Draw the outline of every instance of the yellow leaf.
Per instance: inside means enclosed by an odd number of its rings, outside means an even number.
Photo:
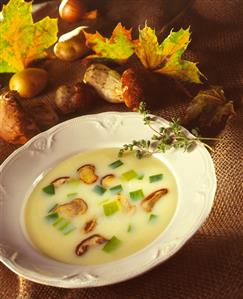
[[[52,19],[48,17],[45,18],[36,23],[33,23],[32,14],[32,4],[28,3],[23,0],[10,0],[8,4],[3,7],[2,14],[3,19],[0,23],[0,72],[15,72],[23,70],[31,61],[46,57],[46,49],[56,42],[57,38],[57,19]]]
[[[136,45],[135,50],[135,54],[137,55],[141,62],[145,67],[146,68],[150,69],[154,69],[160,65],[162,65],[161,64],[165,58],[162,54],[162,45],[159,45],[157,37],[154,30],[146,25],[143,29],[139,29],[139,40],[134,44]]]

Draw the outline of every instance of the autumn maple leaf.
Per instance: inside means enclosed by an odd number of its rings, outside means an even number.
[[[2,15],[2,21],[0,21],[0,73],[6,72],[15,72],[23,70],[27,66],[34,60],[44,58],[47,56],[46,49],[56,42],[58,29],[57,24],[57,19],[52,19],[47,17],[36,23],[33,23],[32,12],[32,3],[28,3],[23,0],[10,0],[7,5],[3,6]]]
[[[182,59],[182,56],[190,42],[190,28],[185,29],[181,29],[177,32],[171,31],[168,37],[160,44],[159,43],[156,35],[155,30],[146,25],[143,29],[139,29],[139,40],[135,42],[135,52],[138,57],[145,68],[150,69],[158,73],[170,76],[186,81],[197,83],[201,83],[200,76],[202,74],[197,67],[196,63],[185,60]]]
[[[118,62],[125,62],[134,52],[134,45],[131,34],[132,29],[128,30],[124,27],[119,22],[113,31],[110,38],[103,37],[98,31],[94,34],[85,32],[86,42],[87,46],[91,48],[95,53],[87,58],[101,58],[110,59],[114,60]]]

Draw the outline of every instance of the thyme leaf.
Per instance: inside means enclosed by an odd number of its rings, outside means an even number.
[[[208,145],[204,141],[214,140],[218,140],[218,138],[208,138],[200,137],[197,129],[193,129],[192,132],[195,137],[190,137],[182,127],[179,119],[172,119],[167,127],[160,126],[158,130],[157,126],[155,129],[155,124],[158,124],[158,119],[156,116],[152,116],[147,108],[145,103],[141,102],[139,107],[138,112],[143,115],[144,124],[149,126],[154,133],[151,138],[147,140],[143,139],[139,140],[134,140],[129,144],[124,144],[123,146],[119,151],[119,157],[122,157],[125,152],[134,152],[137,158],[140,159],[153,154],[161,152],[163,153],[173,148],[176,149],[182,149],[185,151],[190,151],[194,149],[197,144],[202,144],[210,150],[214,150]]]

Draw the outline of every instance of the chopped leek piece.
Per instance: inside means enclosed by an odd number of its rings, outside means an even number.
[[[49,209],[48,214],[54,211],[55,209],[58,205],[57,203],[55,204]]]
[[[153,223],[157,220],[158,216],[154,214],[151,214],[149,217],[149,222]]]
[[[121,184],[120,185],[116,185],[116,186],[110,188],[109,190],[113,193],[118,193],[124,190],[123,189],[123,188]]]
[[[51,214],[50,214],[46,216],[45,215],[45,219],[47,220],[47,222],[51,224],[55,222],[59,217],[58,213],[53,213]]]
[[[77,192],[73,192],[75,193],[71,193],[67,194],[67,196],[69,199],[72,198],[76,197],[78,194]]]
[[[103,187],[99,185],[96,185],[93,189],[93,191],[99,195],[103,195],[106,191],[107,190]]]
[[[53,184],[51,184],[47,186],[42,189],[43,192],[49,195],[54,195],[55,193],[55,188]]]
[[[72,178],[68,180],[67,183],[72,185],[73,186],[77,186],[81,184],[81,181],[80,180],[75,178]]]
[[[120,241],[116,236],[113,236],[105,245],[102,250],[108,253],[109,253],[117,249],[122,243],[121,239]]]
[[[142,189],[140,189],[135,191],[129,192],[130,198],[134,201],[140,200],[144,198],[144,194]]]
[[[129,170],[131,171],[128,171],[122,174],[122,178],[127,181],[129,181],[133,179],[138,176],[136,172],[133,170]]]
[[[163,176],[163,174],[159,174],[155,175],[149,176],[149,182],[151,183],[156,182],[162,180]]]
[[[61,225],[58,226],[58,228],[61,232],[62,231],[70,224],[70,221],[68,220],[66,220],[62,222]]]
[[[76,227],[71,224],[70,224],[62,230],[62,233],[65,235],[67,235],[76,229]]]
[[[109,164],[109,167],[113,169],[117,168],[124,164],[121,160],[117,160],[113,162],[114,163]]]
[[[119,210],[119,205],[117,201],[115,200],[116,201],[109,202],[104,204],[103,206],[104,214],[107,216],[109,216],[115,213]]]
[[[132,225],[130,223],[127,229],[127,232],[131,232],[133,229]]]
[[[142,180],[144,177],[144,175],[142,174],[137,177],[139,179],[137,180]]]
[[[53,226],[57,226],[58,227],[64,223],[65,219],[62,217],[58,218],[53,224]]]

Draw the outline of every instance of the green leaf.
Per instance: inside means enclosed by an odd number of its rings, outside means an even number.
[[[190,42],[190,28],[185,29],[187,30],[181,29],[176,32],[171,31],[168,37],[160,44],[159,43],[155,31],[151,28],[146,25],[143,29],[139,29],[139,41],[135,41],[135,52],[140,60],[144,67],[165,75],[171,76],[182,80],[197,83],[201,83],[200,76],[202,74],[197,67],[196,64],[189,61],[183,60],[181,58],[183,54],[187,48]]]
[[[112,59],[118,62],[125,62],[134,52],[134,44],[132,41],[131,33],[131,29],[128,30],[119,23],[118,24],[113,31],[112,35],[110,39],[104,37],[99,33],[92,34],[85,32],[86,42],[87,44],[96,54],[89,57],[90,58],[99,58]]]
[[[44,58],[47,56],[46,49],[47,49],[56,42],[58,29],[57,24],[57,19],[52,19],[48,17],[45,18],[36,23],[33,23],[32,14],[32,6],[31,2],[28,3],[23,0],[10,0],[8,4],[3,6],[2,15],[3,19],[0,23],[0,73],[7,72],[15,72],[23,70],[27,66],[34,60]]]

